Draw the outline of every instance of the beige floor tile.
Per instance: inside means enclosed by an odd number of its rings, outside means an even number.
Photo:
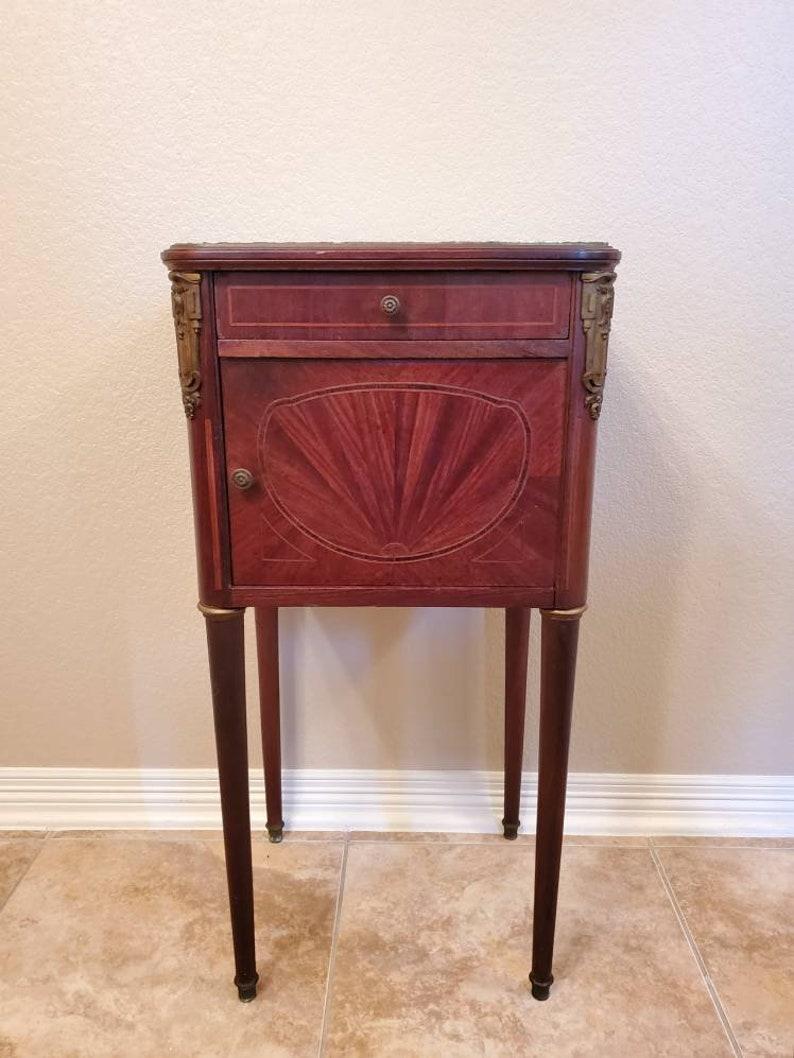
[[[720,848],[661,848],[657,851],[746,1058],[790,1058],[794,1052],[794,849]]]
[[[571,834],[564,837],[564,845],[580,845],[635,848],[649,849],[650,839],[645,836],[610,836],[588,835],[577,835]]]
[[[329,955],[343,849],[342,843],[256,844],[254,851],[260,993],[254,1003],[240,1004],[232,984],[233,970],[222,845],[217,836],[201,840],[49,840],[0,915],[0,1055],[16,1058],[155,1058],[232,1058],[315,1058],[319,1041]]]
[[[35,833],[27,832],[0,832],[0,910],[43,846],[45,836],[44,832]]]
[[[564,850],[554,988],[550,1000],[542,1004],[531,998],[527,978],[530,963],[533,850],[525,845],[361,844],[350,844],[331,992],[326,1058],[641,1058],[730,1058],[731,1049],[648,850],[571,845]]]
[[[703,847],[759,848],[783,848],[794,849],[794,838],[788,837],[710,837],[658,836],[651,839],[652,844],[656,847],[688,847],[692,846]]]
[[[501,832],[487,834],[477,833],[361,831],[351,831],[348,838],[352,842],[374,842],[462,844],[504,844],[506,840]],[[624,837],[583,835],[566,835],[563,842],[567,845],[594,845],[647,848],[650,838],[630,836]],[[535,834],[520,832],[514,843],[534,846]]]
[[[348,841],[365,843],[428,844],[491,844],[504,843],[505,839],[501,833],[472,833],[403,831],[350,831]],[[526,841],[525,835],[519,835],[518,841]],[[534,843],[534,834],[530,838]]]
[[[164,841],[172,843],[201,841],[208,838],[221,837],[221,830],[169,829],[133,829],[129,830],[110,828],[108,829],[72,829],[52,830],[49,835],[49,841],[74,841],[93,842],[125,840],[129,841],[146,842]]]
[[[192,829],[173,829],[155,830],[149,829],[127,830],[112,829],[104,830],[60,830],[50,832],[50,840],[71,840],[94,841],[126,839],[132,841],[164,841],[173,842],[217,839],[222,840],[222,832],[220,828],[198,830]],[[343,831],[284,831],[284,840],[301,841],[345,841],[347,834]],[[266,829],[252,830],[252,839],[256,842],[269,842],[269,836]]]
[[[347,838],[347,831],[322,831],[296,830],[284,829],[284,841],[345,841]],[[266,841],[270,840],[267,831],[256,831],[257,837],[261,837]]]

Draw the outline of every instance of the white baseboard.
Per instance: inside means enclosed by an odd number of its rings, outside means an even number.
[[[794,836],[794,776],[650,775],[571,773],[568,787],[566,829],[569,834],[631,835]],[[217,774],[211,769],[0,768],[0,829],[214,829],[220,826]],[[500,772],[460,771],[304,770],[284,771],[284,813],[289,830],[340,830],[498,832],[501,815],[502,777]],[[264,828],[265,816],[262,771],[250,772],[253,827]],[[534,829],[536,774],[526,772],[521,816],[527,833]]]

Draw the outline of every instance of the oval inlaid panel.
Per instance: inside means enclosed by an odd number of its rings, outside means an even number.
[[[487,534],[512,508],[526,484],[530,438],[525,414],[516,403],[470,390],[438,385],[375,383],[332,387],[273,402],[259,429],[259,452],[265,486],[280,512],[306,535],[338,553],[368,561],[403,562],[434,557],[460,548]]]

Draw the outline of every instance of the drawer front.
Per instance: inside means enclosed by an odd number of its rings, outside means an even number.
[[[217,327],[220,339],[408,340],[426,339],[467,341],[510,339],[564,339],[568,337],[572,283],[570,273],[495,272],[460,272],[356,273],[228,273],[216,280]]]
[[[508,586],[552,588],[554,581],[567,366],[564,361],[326,361],[226,360],[221,365],[233,582],[236,587],[435,587]]]

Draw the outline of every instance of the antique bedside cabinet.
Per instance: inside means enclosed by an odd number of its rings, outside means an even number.
[[[277,608],[285,606],[470,606],[504,608],[506,629],[504,837],[516,837],[519,810],[530,610],[538,607],[542,621],[540,750],[531,984],[537,1000],[549,996],[566,785],[568,748],[579,620],[585,609],[590,518],[597,422],[601,408],[618,251],[602,244],[206,244],[173,246],[161,255],[170,272],[183,403],[189,430],[201,612],[206,620],[237,986],[241,1000],[254,999],[256,988],[243,651],[244,608],[255,609],[268,829],[272,841],[282,838]]]

